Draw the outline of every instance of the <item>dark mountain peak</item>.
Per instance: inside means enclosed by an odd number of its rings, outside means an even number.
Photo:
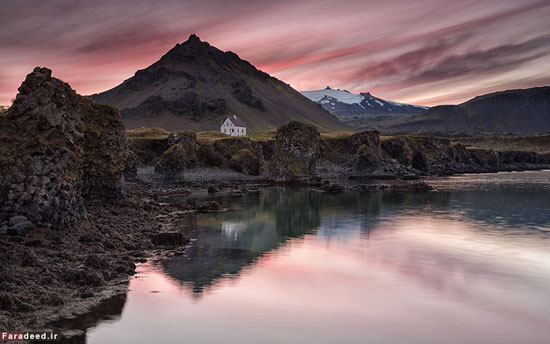
[[[183,43],[192,42],[201,42],[200,38],[195,34],[191,34],[186,42]]]
[[[111,104],[119,108],[128,127],[151,126],[161,126],[166,129],[219,130],[219,120],[230,114],[234,113],[243,119],[251,132],[271,129],[286,123],[290,118],[288,114],[297,115],[303,121],[314,124],[326,131],[347,129],[336,118],[301,95],[289,86],[259,70],[233,52],[221,50],[200,39],[197,35],[191,34],[186,42],[177,44],[156,62],[143,70],[137,71],[135,75],[118,86],[93,97],[100,103]]]
[[[325,89],[327,90],[331,90],[332,89],[328,86],[327,85]]]

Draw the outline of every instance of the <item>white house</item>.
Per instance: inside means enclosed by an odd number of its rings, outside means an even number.
[[[234,115],[226,118],[222,124],[220,130],[221,132],[231,136],[246,136],[246,125],[241,118]]]

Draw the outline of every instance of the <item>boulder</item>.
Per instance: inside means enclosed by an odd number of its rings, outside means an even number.
[[[69,223],[86,214],[84,200],[90,198],[111,198],[121,196],[122,171],[124,167],[125,145],[124,127],[117,109],[108,106],[96,104],[88,98],[80,96],[67,84],[51,76],[51,69],[37,67],[26,78],[19,89],[19,93],[7,113],[0,115],[0,223],[19,215],[25,216],[33,224]]]
[[[248,150],[257,158],[259,166],[258,169],[259,171],[263,170],[264,163],[264,159],[262,147],[260,143],[254,141],[248,137],[223,137],[202,143],[198,150],[198,160],[202,166],[211,167],[232,168],[231,160],[243,150]]]
[[[412,166],[413,154],[409,146],[404,137],[391,137],[381,142],[381,147],[386,154],[391,158],[396,160],[399,163],[403,165],[408,167]]]
[[[170,133],[167,139],[167,143],[169,147],[163,154],[161,159],[155,168],[155,173],[171,178],[176,178],[180,176],[184,169],[191,168],[195,166],[197,160],[196,143],[196,133],[189,131],[178,131]]]
[[[413,182],[398,184],[394,184],[390,186],[390,189],[394,191],[413,192],[424,192],[428,191],[433,190],[433,187],[426,183],[421,181],[415,181],[417,182]]]
[[[162,158],[155,168],[155,173],[162,175],[166,177],[175,178],[181,175],[186,168],[189,167],[189,162],[187,159],[187,154],[185,149],[183,145],[179,144],[175,144],[165,151]]]
[[[151,240],[154,245],[159,246],[171,246],[171,247],[184,245],[188,243],[189,239],[183,236],[182,232],[162,232],[156,234],[152,236]]]
[[[236,154],[232,157],[229,163],[229,167],[238,172],[250,175],[259,175],[261,166],[260,161],[256,155],[249,149],[242,149]]]
[[[487,167],[491,166],[492,167],[498,166],[500,164],[499,159],[499,154],[493,150],[487,149],[468,149],[472,157],[472,161],[476,164],[482,166]]]
[[[136,154],[127,146],[126,149],[126,154],[124,160],[124,169],[123,171],[124,179],[127,180],[131,181],[136,179],[137,177],[138,165],[138,159]]]
[[[199,211],[219,211],[223,210],[223,207],[216,201],[204,201],[206,202],[201,202],[196,205],[195,209]]]
[[[380,165],[381,161],[379,153],[375,153],[371,147],[363,145],[357,149],[352,161],[353,169],[359,172],[371,172],[377,169]]]
[[[271,179],[278,181],[289,181],[305,177],[311,177],[316,175],[316,167],[320,154],[321,138],[317,128],[307,124],[295,121],[291,121],[277,130],[276,139],[273,156],[268,167],[268,174]]]

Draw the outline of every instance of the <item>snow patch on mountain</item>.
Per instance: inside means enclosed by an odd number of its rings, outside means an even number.
[[[330,102],[330,99],[326,98],[332,98],[340,102],[348,104],[357,104],[361,102],[363,98],[360,94],[354,94],[344,90],[334,90],[327,87],[327,88],[323,90],[311,91],[306,91],[300,92],[305,96],[315,102],[320,102],[324,104]]]
[[[328,87],[322,90],[306,91],[300,92],[306,97],[322,106],[327,110],[338,117],[347,116],[367,115],[372,114],[378,115],[381,114],[411,114],[424,112],[428,108],[423,106],[419,106],[390,101],[375,97],[368,93],[355,94],[345,90],[335,89]]]

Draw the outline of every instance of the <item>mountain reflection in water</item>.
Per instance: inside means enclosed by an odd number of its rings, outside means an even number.
[[[392,343],[454,343],[543,344],[550,335],[550,171],[521,173],[461,176],[430,181],[439,191],[425,193],[351,192],[335,195],[304,188],[268,188],[248,195],[216,198],[228,212],[185,215],[181,220],[182,231],[194,227],[193,241],[182,256],[172,257],[158,264],[151,262],[140,266],[138,277],[131,280],[126,304],[118,320],[99,324],[88,331],[87,342],[93,344],[121,342],[142,343]]]

